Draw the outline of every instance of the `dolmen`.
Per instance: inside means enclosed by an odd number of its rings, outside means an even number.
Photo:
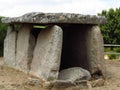
[[[11,17],[13,18],[6,17],[2,19],[2,22],[8,24],[8,28],[6,37],[4,41],[4,54],[5,64],[8,66],[24,72],[26,73],[37,77],[44,81],[49,82],[54,82],[62,85],[67,83],[67,85],[75,85],[83,81],[84,82],[90,79],[92,77],[90,76],[99,75],[102,77],[105,77],[105,62],[103,57],[104,55],[103,39],[99,26],[100,24],[104,24],[106,22],[106,18],[101,16],[89,15],[76,14],[70,13],[50,13],[32,12],[19,17]]]

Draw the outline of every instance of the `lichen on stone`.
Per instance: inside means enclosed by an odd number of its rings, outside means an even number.
[[[18,17],[12,17],[14,18],[7,17],[3,18],[2,21],[4,23],[30,23],[45,24],[55,23],[66,24],[102,24],[106,22],[106,18],[102,16],[90,15],[75,14],[73,13],[49,13],[35,12],[31,12],[33,13],[28,13],[22,16]]]

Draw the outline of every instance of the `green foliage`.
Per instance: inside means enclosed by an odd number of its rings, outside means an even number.
[[[119,55],[111,54],[108,55],[110,60],[115,60],[119,58]]]
[[[104,42],[106,44],[120,44],[120,8],[112,9],[113,8],[109,9],[107,12],[107,10],[103,10],[102,12],[97,15],[101,16],[105,16],[107,20],[107,24],[106,22],[105,24],[100,26],[102,34],[103,34]],[[120,54],[120,47],[109,47],[107,48],[106,46],[105,51],[106,52],[119,52]],[[110,54],[108,55],[110,59],[115,59],[119,58],[119,55],[114,54]]]
[[[111,47],[113,48],[109,47],[105,47],[104,50],[106,52],[116,53],[120,53],[120,47]],[[108,54],[109,59],[112,60],[118,60],[120,56],[119,54]]]
[[[111,52],[111,48],[109,47],[104,47],[104,52]]]
[[[41,26],[35,25],[34,28],[38,28],[42,29],[47,28],[45,26]]]
[[[2,17],[0,17],[0,56],[3,56],[3,48],[4,44],[3,46],[4,42],[4,37],[5,39],[7,29],[7,25],[2,23],[1,21]]]
[[[106,44],[120,44],[120,8],[116,8],[115,10],[111,8],[111,9],[108,10],[110,11],[103,10],[102,13],[97,14],[100,16],[105,16],[107,19],[107,23],[103,25],[100,26],[103,36],[105,45]]]
[[[120,47],[116,47],[112,49],[114,50],[112,51],[120,53]]]

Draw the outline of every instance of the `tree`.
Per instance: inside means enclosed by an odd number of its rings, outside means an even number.
[[[97,15],[101,16],[105,16],[107,19],[107,23],[103,25],[100,26],[103,36],[105,45],[106,44],[120,44],[120,8],[116,8],[115,10],[111,8],[112,9],[107,10],[109,11],[104,10],[100,13]]]
[[[4,43],[4,39],[6,35],[7,27],[7,25],[2,23],[1,21],[2,17],[0,17],[0,56],[3,56],[3,51]]]

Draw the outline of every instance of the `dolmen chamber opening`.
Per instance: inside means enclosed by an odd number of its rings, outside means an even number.
[[[105,17],[90,15],[86,15],[67,13],[46,13],[35,12],[31,13],[28,13],[22,16],[18,17],[14,17],[12,18],[6,17],[2,19],[2,22],[8,24],[8,28],[6,37],[4,41],[4,54],[5,64],[10,67],[14,68],[29,74],[32,75],[36,76],[46,81],[62,80],[75,81],[73,82],[84,79],[86,80],[89,79],[93,75],[99,75],[103,77],[105,77],[105,64],[103,56],[104,56],[103,38],[100,29],[98,25],[103,24],[107,21],[106,20]]]

